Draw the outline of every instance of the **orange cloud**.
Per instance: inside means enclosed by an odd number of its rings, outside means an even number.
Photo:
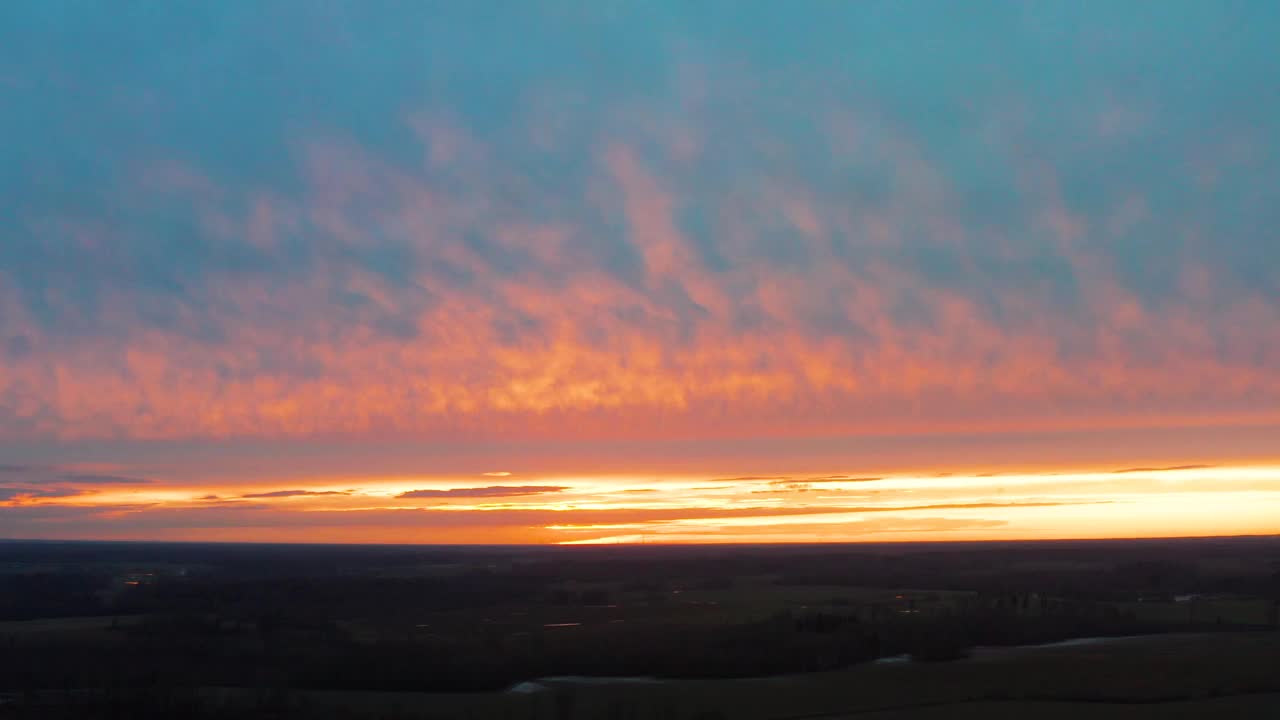
[[[492,149],[457,125],[419,116],[413,126],[429,151],[421,166],[393,164],[348,141],[312,141],[301,145],[309,190],[299,197],[255,191],[245,211],[232,211],[231,192],[191,168],[168,162],[146,180],[159,191],[192,204],[208,232],[228,243],[247,237],[263,262],[286,265],[289,236],[305,232],[317,253],[302,269],[277,275],[214,274],[204,280],[204,305],[168,300],[197,334],[147,323],[139,317],[140,291],[122,284],[104,289],[95,323],[114,332],[68,339],[41,325],[1,270],[0,297],[7,332],[23,338],[20,353],[0,354],[1,437],[146,439],[324,437],[599,439],[1021,432],[1053,429],[1214,426],[1280,423],[1280,343],[1262,328],[1280,325],[1280,306],[1259,290],[1226,290],[1204,258],[1188,256],[1168,295],[1153,303],[1127,284],[1103,241],[1143,220],[1141,197],[1117,198],[1115,217],[1094,218],[1069,208],[1053,175],[1033,169],[1026,187],[1030,231],[1045,233],[1081,295],[1065,302],[1044,283],[960,263],[942,280],[909,257],[932,247],[977,247],[1016,268],[1030,262],[1031,245],[988,239],[959,213],[954,184],[905,133],[883,127],[884,143],[849,162],[881,162],[903,178],[901,196],[886,204],[854,208],[830,188],[804,181],[783,149],[775,172],[714,197],[695,189],[699,155],[667,156],[630,139],[610,138],[591,162],[589,197],[568,202],[500,162]],[[431,179],[439,166],[460,178],[535,194],[537,214],[517,198],[452,191]],[[617,267],[594,237],[615,225],[635,266]],[[343,257],[381,251],[398,253],[403,272],[379,272]],[[93,228],[76,228],[91,248],[109,245]],[[47,300],[70,318],[80,311],[55,294]],[[692,211],[710,218],[695,231],[684,218]],[[832,129],[833,148],[850,131]]]

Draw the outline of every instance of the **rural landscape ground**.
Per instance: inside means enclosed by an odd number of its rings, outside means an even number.
[[[604,719],[1056,717],[1266,717],[1280,705],[1280,538],[1236,538],[1188,540],[801,546],[456,547],[4,542],[0,553],[0,717],[303,717]]]

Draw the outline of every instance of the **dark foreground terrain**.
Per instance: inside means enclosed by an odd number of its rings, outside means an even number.
[[[315,718],[749,718],[1013,718],[1280,717],[1280,537],[1200,540],[824,546],[608,547],[593,548],[330,546],[0,542],[0,718],[72,717]]]

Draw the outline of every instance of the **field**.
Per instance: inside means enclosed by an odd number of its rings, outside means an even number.
[[[1204,718],[1219,720],[1256,720],[1280,716],[1280,693],[1148,704],[1106,704],[1086,702],[1039,702],[1029,701],[987,702],[965,702],[922,708],[859,713],[851,715],[834,715],[811,720],[1026,720],[1031,717],[1040,720],[1075,720],[1086,717],[1092,720],[1200,720]]]
[[[359,718],[443,720],[738,720],[947,717],[1175,717],[1205,712],[1259,716],[1280,693],[1280,539],[901,546],[554,548],[473,548],[0,544],[0,718]]]
[[[861,666],[842,671],[756,679],[643,682],[591,682],[575,679],[541,681],[542,690],[520,693],[429,694],[415,693],[301,692],[280,697],[282,705],[304,712],[447,719],[484,718],[559,720],[570,718],[704,720],[715,718],[774,720],[873,718],[888,720],[924,718],[1079,717],[1082,712],[1093,718],[1202,717],[1201,712],[1237,713],[1238,717],[1267,717],[1262,711],[1280,708],[1280,633],[1223,633],[1152,636],[1084,646],[1004,650],[989,656],[947,663]],[[231,710],[257,702],[255,692],[206,688],[206,697]]]

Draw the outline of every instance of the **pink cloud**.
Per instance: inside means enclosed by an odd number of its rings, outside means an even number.
[[[954,184],[907,135],[872,115],[846,113],[830,121],[831,143],[856,158],[870,152],[901,180],[899,198],[866,208],[792,171],[785,145],[777,149],[778,171],[743,181],[722,196],[699,195],[689,174],[702,158],[610,137],[593,159],[590,200],[555,198],[461,126],[433,117],[413,120],[427,158],[400,167],[346,140],[300,142],[307,191],[296,197],[250,190],[235,211],[225,201],[236,192],[181,164],[163,163],[143,180],[193,204],[218,237],[238,236],[267,257],[285,261],[282,239],[301,233],[320,251],[303,270],[277,275],[222,273],[205,278],[204,307],[174,303],[179,323],[212,328],[196,337],[142,321],[140,291],[122,284],[103,291],[95,323],[118,333],[63,337],[30,318],[15,284],[0,272],[0,320],[30,351],[0,356],[0,436],[146,439],[264,437],[602,439],[1004,432],[1082,428],[1256,424],[1280,421],[1280,340],[1258,329],[1280,325],[1280,306],[1259,291],[1224,293],[1216,268],[1191,256],[1171,284],[1179,291],[1154,304],[1124,280],[1093,236],[1123,233],[1152,212],[1138,195],[1126,195],[1107,218],[1090,217],[1068,206],[1051,171],[1026,186],[1034,228],[1048,233],[1081,290],[1075,308],[1030,282],[991,287],[947,285],[900,257],[919,227],[944,247],[986,241],[958,215]],[[608,270],[591,253],[597,212],[621,226],[640,263],[637,277]],[[736,262],[714,269],[680,216],[692,207],[717,220],[709,241]],[[347,254],[391,245],[406,258],[402,279],[342,259]],[[455,191],[437,180],[442,167],[469,187],[516,188],[560,212],[533,218],[519,195]],[[805,259],[793,265],[768,261],[756,250],[779,246]],[[991,244],[1016,261],[1026,245],[997,239]],[[110,252],[111,239],[86,229],[100,240],[89,256]],[[489,244],[484,253],[466,237],[480,233]],[[73,315],[72,306],[52,295],[47,301]],[[982,281],[981,266],[962,268]]]

